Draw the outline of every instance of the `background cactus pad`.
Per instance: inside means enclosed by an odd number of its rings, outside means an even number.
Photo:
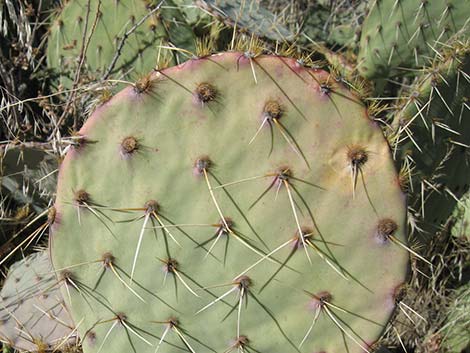
[[[470,29],[468,2],[451,0],[447,1],[409,0],[378,0],[372,2],[373,6],[363,24],[358,64],[361,74],[369,78],[386,77],[390,74],[409,73],[409,68],[420,67],[430,64],[437,52],[447,47],[446,42],[451,37],[464,35],[468,36]]]
[[[77,339],[71,318],[59,289],[60,286],[52,269],[48,253],[44,251],[35,253],[12,265],[2,288],[0,300],[0,340],[9,344],[17,349],[35,352],[43,352],[47,350],[66,346],[67,342]]]
[[[74,80],[75,71],[80,65],[81,54],[84,58],[81,68],[93,79],[112,75],[118,78],[138,77],[146,73],[157,65],[157,61],[164,61],[162,50],[160,46],[174,45],[183,47],[189,50],[194,50],[194,36],[190,27],[186,24],[184,16],[175,8],[171,1],[166,1],[164,10],[160,6],[158,11],[152,11],[157,5],[156,1],[136,0],[102,1],[77,0],[68,2],[62,8],[58,17],[51,27],[47,51],[48,67],[58,70],[63,77],[62,82],[67,85]]]

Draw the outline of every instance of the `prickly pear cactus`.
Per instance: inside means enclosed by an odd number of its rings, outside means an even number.
[[[49,241],[54,265],[66,286],[64,292],[79,328],[85,352],[174,352],[178,350],[196,352],[368,352],[394,310],[397,289],[404,280],[408,266],[405,233],[405,201],[386,140],[358,98],[323,71],[305,68],[292,58],[259,55],[255,51],[231,52],[193,60],[159,72],[122,91],[96,111],[80,131],[82,139],[61,164],[56,205],[57,215]]]
[[[448,353],[459,353],[470,350],[470,321],[468,313],[470,312],[470,284],[468,284],[463,286],[456,291],[455,297],[453,305],[449,308],[447,321],[442,330],[442,344]]]
[[[58,283],[47,252],[39,252],[31,255],[11,266],[1,291],[0,304],[0,341],[5,342],[19,350],[39,352],[66,345],[67,341],[75,339],[72,320],[59,289],[61,283]]]
[[[459,199],[469,190],[470,167],[468,160],[468,149],[470,145],[470,112],[468,108],[468,98],[470,94],[470,79],[467,74],[470,69],[470,46],[466,43],[452,43],[452,49],[443,53],[433,66],[425,70],[423,74],[403,97],[397,108],[392,126],[393,133],[388,137],[397,157],[402,160],[407,170],[402,180],[413,196],[409,203],[411,208],[418,217],[424,221],[418,226],[429,235],[433,234],[445,225],[457,204],[463,204]]]
[[[82,69],[90,75],[89,80],[111,75],[119,78],[138,77],[153,69],[166,51],[159,46],[167,46],[171,43],[178,47],[182,47],[190,51],[194,50],[194,37],[191,29],[186,24],[180,12],[172,6],[171,0],[165,2],[167,7],[149,15],[156,3],[144,0],[93,1],[83,0],[74,0],[66,3],[61,10],[60,14],[51,27],[47,51],[48,67],[61,71],[62,77],[62,83],[69,86],[75,77],[75,72],[79,65],[79,59],[83,49],[87,51]],[[142,20],[144,20],[134,31],[130,30]],[[90,10],[87,22],[88,3],[90,3]]]
[[[363,24],[358,61],[358,68],[363,75],[368,78],[382,77],[405,72],[403,68],[421,67],[428,64],[428,60],[445,47],[444,43],[455,34],[470,35],[470,8],[467,1],[453,0],[448,1],[438,0],[433,1],[423,0],[378,0],[373,3],[368,15]]]
[[[455,208],[452,213],[451,218],[452,225],[451,230],[452,235],[458,238],[470,240],[470,193],[468,192],[461,197]]]

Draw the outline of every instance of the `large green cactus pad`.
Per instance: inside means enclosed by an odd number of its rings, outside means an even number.
[[[442,0],[378,0],[373,2],[373,6],[364,22],[361,38],[360,49],[358,58],[360,73],[369,78],[386,77],[392,74],[409,72],[409,68],[420,67],[429,63],[429,59],[435,56],[435,53],[445,47],[444,43],[452,36],[458,34],[470,35],[470,8],[467,1],[453,0],[446,1]]]
[[[62,270],[59,275],[67,284],[74,319],[78,322],[85,352],[167,352],[189,351],[196,352],[345,352],[367,351],[381,333],[394,308],[396,291],[405,278],[409,256],[404,249],[406,207],[388,146],[378,126],[369,117],[365,108],[353,94],[333,80],[326,71],[303,68],[293,59],[233,52],[198,59],[154,74],[152,79],[127,88],[99,108],[80,131],[83,140],[68,154],[61,167],[56,205],[57,215],[50,241],[54,267]]]
[[[43,352],[47,350],[66,345],[67,341],[76,339],[70,314],[67,309],[59,289],[60,285],[52,268],[48,253],[44,251],[33,254],[11,266],[1,291],[0,304],[0,341],[5,342],[18,349],[36,352]]]

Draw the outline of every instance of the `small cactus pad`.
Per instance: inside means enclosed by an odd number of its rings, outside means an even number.
[[[66,307],[54,272],[51,265],[49,256],[47,252],[39,252],[31,255],[11,266],[1,291],[0,304],[0,341],[5,342],[17,349],[35,352],[43,352],[50,349],[55,349],[58,345],[63,345],[70,339],[74,339],[72,319]]]
[[[443,328],[442,339],[442,345],[445,352],[454,353],[462,353],[468,351],[470,348],[470,321],[469,317],[470,307],[470,284],[467,284],[457,289],[454,295],[454,301],[447,310],[447,317],[446,324]]]
[[[409,257],[406,249],[406,204],[386,140],[357,97],[323,71],[304,68],[294,58],[233,52],[188,61],[182,65],[154,73],[145,91],[131,86],[97,109],[80,131],[85,143],[69,152],[61,166],[56,204],[57,214],[50,239],[54,268],[70,268],[60,275],[67,284],[74,320],[78,322],[85,352],[226,352],[366,352],[382,332],[395,306],[395,289],[405,280]]]
[[[470,241],[470,192],[468,192],[460,198],[460,202],[456,203],[455,209],[453,211],[450,219],[451,227],[451,234],[456,237],[464,240]]]
[[[393,133],[389,136],[391,144],[399,159],[403,160],[408,169],[401,180],[408,186],[411,196],[408,204],[421,221],[419,227],[428,235],[433,234],[444,226],[455,208],[461,209],[463,202],[458,200],[469,190],[470,166],[468,159],[468,151],[470,139],[470,111],[468,107],[468,99],[470,95],[470,79],[467,73],[470,69],[469,44],[462,46],[453,42],[453,48],[444,52],[431,68],[426,69],[400,100],[396,109],[392,126]]]
[[[362,32],[358,59],[360,72],[367,78],[386,77],[390,74],[395,74],[404,68],[420,67],[428,63],[429,58],[434,57],[436,52],[442,48],[444,43],[454,35],[470,34],[470,8],[465,0],[378,0],[372,2],[373,6],[364,22]]]
[[[88,79],[99,78],[107,72],[114,61],[114,66],[110,73],[119,77],[125,77],[129,72],[134,77],[145,74],[156,66],[163,53],[159,47],[171,42],[177,46],[181,46],[189,50],[194,50],[194,39],[192,31],[184,22],[181,14],[174,8],[161,9],[146,18],[152,9],[151,2],[144,0],[120,0],[104,1],[74,0],[66,3],[51,28],[48,42],[47,55],[49,67],[60,70],[63,75],[63,83],[67,84],[74,79],[75,71],[79,66],[79,60],[82,50],[86,49],[85,59],[82,68],[92,76]],[[146,19],[131,33],[127,33],[144,18]],[[125,38],[124,45],[120,49],[120,42]],[[87,20],[88,2],[90,6],[90,12]],[[85,38],[85,46],[82,39]]]

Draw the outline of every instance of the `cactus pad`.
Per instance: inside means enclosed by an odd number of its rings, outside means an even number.
[[[458,43],[453,43],[452,49],[444,52],[431,68],[424,70],[423,74],[403,97],[400,102],[394,117],[393,126],[394,132],[391,136],[391,144],[401,159],[410,166],[411,171],[409,188],[412,195],[409,204],[422,221],[419,227],[429,235],[442,229],[454,209],[460,209],[464,206],[463,201],[457,201],[469,190],[470,167],[468,160],[468,152],[470,137],[470,111],[468,107],[468,98],[470,94],[470,79],[467,73],[470,69],[469,44],[462,46]]]
[[[442,345],[447,353],[460,353],[468,351],[470,348],[470,321],[468,313],[470,312],[470,284],[467,284],[457,289],[454,297],[454,301],[447,311],[448,316],[445,324],[442,330]]]
[[[448,39],[457,34],[470,34],[470,9],[467,1],[454,0],[448,1],[437,0],[433,1],[423,0],[378,0],[373,2],[373,6],[364,22],[361,38],[359,55],[358,59],[360,72],[366,77],[370,78],[379,77],[386,77],[391,74],[396,74],[405,68],[421,67],[440,50]]]
[[[36,351],[43,352],[50,349],[54,349],[60,345],[64,345],[69,339],[75,339],[72,321],[59,289],[60,285],[57,281],[50,262],[48,252],[37,252],[11,266],[2,288],[0,300],[0,341],[5,342],[19,350]]]
[[[129,73],[135,78],[146,73],[155,67],[162,54],[159,46],[166,45],[170,42],[179,47],[183,47],[189,50],[194,50],[194,39],[192,31],[186,24],[179,11],[171,7],[171,2],[167,1],[169,8],[161,9],[146,18],[152,8],[151,2],[144,0],[93,1],[83,0],[77,0],[66,3],[51,27],[47,51],[48,66],[57,69],[61,72],[64,85],[74,79],[75,71],[78,67],[81,50],[86,48],[85,60],[82,69],[86,69],[90,79],[95,79],[107,74],[115,58],[117,59],[110,73],[118,78],[127,77]],[[145,21],[126,37],[123,46],[119,48],[121,40],[132,27],[145,18]],[[86,21],[88,1],[90,5],[90,13]],[[84,33],[86,40],[83,44]]]
[[[456,237],[470,241],[470,205],[470,193],[468,192],[460,198],[460,202],[457,203],[455,208],[452,213],[451,218],[452,225],[451,230],[451,234]]]
[[[369,117],[361,101],[324,71],[305,68],[292,58],[232,52],[191,60],[182,65],[157,72],[133,87],[124,90],[96,110],[80,131],[83,141],[70,151],[61,166],[56,204],[57,214],[50,239],[53,263],[61,278],[67,285],[64,292],[79,328],[85,352],[256,352],[359,352],[371,350],[395,307],[395,291],[405,279],[409,256],[405,249],[406,204],[388,146],[379,127]]]

